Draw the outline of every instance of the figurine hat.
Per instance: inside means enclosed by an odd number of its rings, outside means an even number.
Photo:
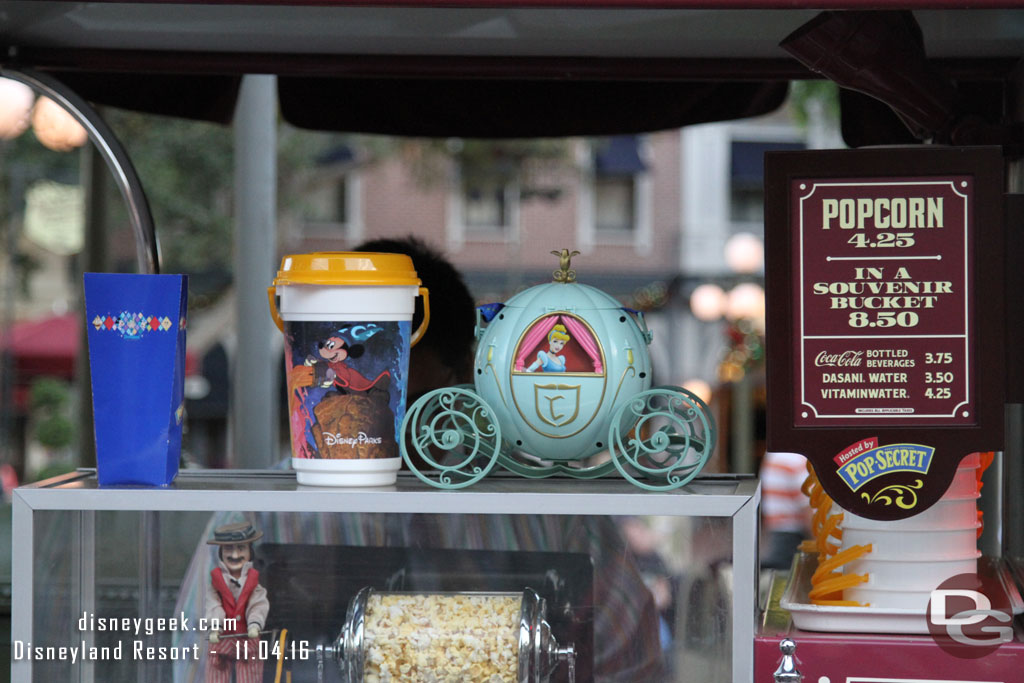
[[[230,545],[253,542],[262,537],[262,532],[256,529],[249,522],[240,522],[217,527],[214,531],[213,538],[207,541],[208,544],[217,545]]]

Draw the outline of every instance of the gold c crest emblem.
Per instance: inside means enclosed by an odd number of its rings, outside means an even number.
[[[561,427],[574,421],[579,413],[580,385],[552,384],[534,384],[535,411],[541,421],[554,427]]]

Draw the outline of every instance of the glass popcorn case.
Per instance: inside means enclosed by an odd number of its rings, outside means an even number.
[[[489,478],[470,491],[438,491],[407,474],[393,487],[339,491],[298,486],[291,472],[183,471],[169,488],[99,488],[91,470],[16,490],[14,508],[12,680],[120,680],[171,681],[215,680],[213,666],[243,661],[246,674],[264,681],[416,681],[429,669],[438,681],[750,681],[753,673],[759,486],[753,477],[703,476],[679,490],[643,493],[625,481],[528,481],[506,477]],[[211,613],[213,574],[233,561],[231,540],[242,540],[268,610],[231,628],[231,610]]]

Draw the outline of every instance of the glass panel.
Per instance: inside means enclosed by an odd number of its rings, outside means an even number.
[[[316,645],[332,645],[344,626],[350,603],[361,588],[371,587],[378,595],[399,591],[413,592],[413,600],[434,601],[438,593],[504,592],[525,603],[524,589],[534,589],[545,601],[544,616],[559,647],[574,644],[577,681],[718,681],[731,679],[732,518],[713,517],[564,515],[205,512],[35,512],[36,553],[34,646],[100,648],[72,662],[70,654],[34,661],[33,680],[66,680],[90,669],[94,680],[203,681],[211,644],[200,620],[209,614],[211,573],[221,546],[209,544],[215,527],[248,520],[261,534],[253,548],[259,584],[266,589],[269,608],[259,644],[245,639],[224,640],[265,660],[264,680],[273,680],[282,629],[287,629],[283,653],[295,681],[316,681]],[[95,556],[76,557],[83,514],[95,517]],[[416,630],[420,650],[429,649],[434,625],[439,633],[452,624],[424,623]],[[141,614],[140,598],[157,588],[156,613]],[[151,540],[154,550],[140,571],[140,538]],[[340,681],[337,662],[328,658],[324,681]],[[95,571],[95,587],[77,585],[75,577]],[[563,662],[549,680],[568,681],[566,666]],[[147,525],[145,515],[156,515],[158,531]]]
[[[80,593],[79,587],[73,579],[75,561],[73,523],[78,517],[78,512],[35,512],[33,569],[34,593],[34,622],[31,642],[12,641],[12,660],[33,658],[34,662],[33,673],[34,680],[43,681],[68,680],[71,669],[66,657],[62,659],[58,648],[65,648],[80,641],[80,635],[76,630],[74,615],[78,608]]]

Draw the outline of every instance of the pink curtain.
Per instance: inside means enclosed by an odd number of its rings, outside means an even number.
[[[528,331],[520,346],[520,354],[516,359],[514,371],[520,372],[524,370],[528,356],[547,335],[550,330],[554,327],[558,319],[558,315],[552,315],[537,322],[532,329]]]
[[[573,338],[584,350],[592,361],[594,368],[594,372],[599,374],[603,372],[600,352],[594,339],[589,332],[586,327],[571,317],[567,316],[562,316],[562,320],[570,332]]]

